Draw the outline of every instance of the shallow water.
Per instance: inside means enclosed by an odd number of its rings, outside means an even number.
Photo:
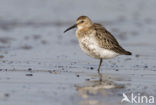
[[[13,1],[5,0],[0,0],[0,105],[69,105],[121,105],[122,93],[130,94],[132,93],[136,94],[138,93],[149,96],[151,95],[156,97],[156,52],[156,44],[155,39],[156,29],[155,31],[156,23],[155,7],[156,1],[154,0],[139,0],[135,1],[121,0],[116,1],[112,0],[95,1],[91,1],[89,6],[87,1],[75,1],[70,0],[66,1],[56,0],[58,1],[44,0],[45,1],[37,0],[11,0]],[[99,76],[96,71],[99,61],[85,55],[80,49],[77,41],[75,37],[75,29],[65,34],[63,32],[66,28],[74,24],[77,17],[84,14],[92,18],[94,22],[99,22],[109,29],[124,48],[134,53],[132,56],[120,56],[110,60],[105,60],[101,68],[101,73],[103,80],[101,83],[99,80]],[[124,104],[129,104],[125,102]]]

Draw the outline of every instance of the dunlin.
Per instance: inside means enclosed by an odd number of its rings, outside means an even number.
[[[77,27],[76,34],[77,39],[79,43],[81,49],[88,55],[94,58],[99,59],[100,59],[100,62],[97,71],[98,69],[98,73],[100,73],[100,67],[102,63],[103,59],[108,59],[113,58],[119,55],[131,55],[132,53],[123,49],[112,34],[104,28],[101,24],[93,23],[90,18],[89,18],[86,16],[81,16],[76,20],[76,24],[70,27],[63,32],[65,32],[69,31],[69,30]]]

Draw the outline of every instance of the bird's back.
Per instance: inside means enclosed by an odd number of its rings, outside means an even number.
[[[100,24],[94,23],[91,28],[96,31],[95,37],[97,41],[98,39],[98,43],[101,48],[105,48],[106,49],[111,50],[119,54],[130,55],[131,55],[131,52],[127,51],[121,47],[113,35],[108,31]]]

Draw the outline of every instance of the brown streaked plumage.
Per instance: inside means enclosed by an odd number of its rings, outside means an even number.
[[[125,55],[131,55],[131,53],[130,52],[123,49],[119,44],[113,35],[105,29],[105,28],[98,24],[94,24],[92,27],[96,30],[96,35],[95,36],[97,40],[101,40],[99,41],[98,42],[100,47],[111,50],[115,51],[117,53]]]
[[[76,34],[77,39],[78,39],[80,47],[86,54],[94,58],[99,59],[100,59],[100,62],[98,68],[98,72],[100,72],[100,67],[102,63],[103,59],[109,59],[115,57],[119,55],[131,55],[131,52],[127,51],[121,47],[113,35],[102,26],[101,24],[93,23],[92,22],[87,16],[81,16],[76,20],[76,24],[69,28],[64,31],[65,32],[66,32],[71,29],[77,27]]]

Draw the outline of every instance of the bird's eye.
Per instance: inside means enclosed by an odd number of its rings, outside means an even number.
[[[81,23],[85,22],[83,21],[82,19]]]

